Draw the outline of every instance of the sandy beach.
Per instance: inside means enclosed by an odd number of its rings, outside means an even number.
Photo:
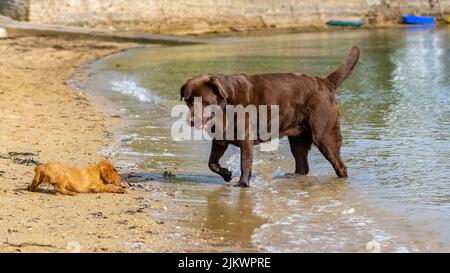
[[[97,162],[103,158],[98,152],[112,143],[111,135],[115,127],[120,126],[120,119],[112,117],[106,108],[94,98],[69,88],[66,82],[77,67],[87,62],[136,45],[135,44],[96,41],[90,40],[68,40],[57,38],[25,37],[21,38],[0,40],[0,133],[0,252],[57,252],[78,251],[78,244],[81,252],[110,252],[163,251],[167,248],[158,235],[159,225],[149,217],[149,209],[162,205],[145,199],[143,191],[129,189],[127,194],[83,194],[73,197],[54,194],[52,188],[43,187],[41,191],[36,193],[29,192],[25,189],[33,179],[35,163],[53,161],[80,167]]]
[[[448,91],[450,83],[446,77],[448,53],[442,46],[448,44],[448,30],[442,29],[417,31],[396,28],[376,31],[369,30],[242,37],[231,43],[188,46],[136,48],[123,53],[113,54],[142,44],[111,42],[95,40],[40,37],[0,39],[0,237],[0,252],[359,252],[448,252],[450,242],[447,192],[448,146]],[[251,188],[241,189],[225,183],[207,169],[209,142],[188,144],[173,141],[167,126],[167,107],[179,103],[179,85],[183,78],[202,71],[264,73],[276,71],[302,71],[318,75],[336,66],[351,44],[359,44],[366,54],[359,67],[338,94],[344,129],[345,156],[350,172],[348,180],[337,180],[330,163],[314,147],[310,154],[311,172],[308,176],[293,175],[293,159],[285,141],[276,153],[255,152],[255,171]],[[54,161],[80,167],[100,161],[106,156],[118,166],[128,192],[124,194],[80,194],[74,197],[55,194],[48,185],[36,193],[25,190],[33,178],[36,163]],[[222,163],[234,171],[239,170],[238,151],[232,149]],[[435,65],[424,71],[421,66],[424,60]],[[417,41],[432,41],[434,54],[429,53],[430,44]],[[377,77],[367,78],[368,67]],[[422,168],[420,162],[428,162],[429,168]],[[149,97],[159,99],[155,104]]]

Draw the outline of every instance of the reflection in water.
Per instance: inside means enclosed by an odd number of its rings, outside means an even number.
[[[397,103],[391,106],[391,110],[384,118],[387,127],[381,139],[390,144],[384,147],[387,155],[385,162],[396,175],[387,177],[382,183],[383,187],[392,188],[389,198],[405,202],[421,204],[412,210],[408,209],[409,213],[419,212],[425,217],[436,217],[444,219],[447,227],[450,223],[447,217],[450,210],[450,190],[448,186],[449,176],[445,169],[449,169],[450,147],[450,134],[449,125],[450,115],[449,108],[450,102],[448,73],[445,69],[450,57],[448,46],[450,38],[444,33],[440,33],[416,31],[405,36],[405,48],[399,49],[393,58],[396,65],[393,74],[393,87],[399,95],[399,99]],[[446,228],[442,228],[441,232],[448,242],[450,235]],[[436,207],[440,207],[441,213],[436,213]]]
[[[177,249],[180,251],[184,250],[195,251],[230,251],[238,249],[241,251],[255,251],[254,247],[250,241],[255,229],[261,226],[266,221],[254,212],[255,206],[255,202],[252,197],[252,191],[233,187],[229,184],[225,185],[220,185],[216,183],[198,183],[184,179],[190,182],[152,182],[144,183],[149,187],[159,189],[163,191],[152,192],[148,198],[159,201],[162,199],[167,206],[163,211],[155,211],[153,217],[158,220],[167,221],[174,221],[177,225],[182,224],[187,228],[193,228],[199,231],[207,243],[193,239],[193,240],[182,238],[179,232],[184,233],[180,230],[168,230],[165,232],[172,236],[180,237],[179,242],[185,241]],[[203,234],[206,229],[209,232]],[[170,214],[176,211],[175,215]]]
[[[132,121],[120,140],[119,146],[107,152],[112,155],[128,169],[158,174],[166,170],[180,174],[172,182],[154,183],[165,192],[170,204],[178,207],[188,205],[183,214],[173,216],[161,211],[160,217],[191,227],[201,227],[214,233],[221,240],[212,242],[215,247],[229,250],[258,248],[263,251],[367,251],[367,243],[380,245],[382,251],[445,251],[450,249],[450,234],[447,229],[450,224],[450,187],[448,182],[450,159],[450,61],[450,31],[441,29],[346,31],[218,40],[216,44],[134,49],[97,62],[90,67],[91,77],[77,83],[81,88],[106,97],[116,105],[121,115]],[[285,138],[278,151],[264,153],[255,148],[253,188],[242,190],[223,185],[222,181],[210,173],[207,166],[210,145],[209,141],[183,142],[172,141],[170,134],[170,108],[179,102],[179,87],[185,78],[202,73],[230,73],[303,72],[323,77],[334,70],[353,43],[362,47],[362,57],[352,75],[338,91],[344,139],[343,156],[349,168],[349,178],[345,180],[336,179],[330,165],[315,148],[310,153],[311,174],[306,177],[279,174],[292,172],[294,163]],[[233,168],[233,176],[238,174],[238,157],[232,148],[223,159]]]
[[[255,228],[260,226],[265,222],[262,218],[257,216],[253,211],[254,207],[254,202],[251,197],[251,190],[247,189],[240,190],[232,187],[222,187],[207,194],[207,212],[201,225],[206,228],[217,231],[224,237],[224,244],[233,244],[240,248],[251,247],[249,244],[250,240]]]
[[[428,185],[432,191],[436,190],[434,183],[442,179],[446,180],[448,175],[440,171],[432,176],[427,175],[432,170],[440,170],[448,162],[450,143],[442,140],[448,140],[450,135],[448,130],[442,132],[442,118],[448,118],[448,107],[450,100],[447,87],[442,85],[443,65],[450,56],[444,50],[445,42],[440,35],[434,35],[429,32],[415,32],[406,36],[406,47],[398,50],[393,58],[397,67],[393,72],[393,87],[398,94],[398,102],[392,105],[389,112],[384,118],[387,127],[383,135],[383,140],[389,141],[390,156],[385,159],[391,162],[390,166],[402,175],[408,183],[412,182],[416,193],[420,193],[424,189],[420,186]],[[419,180],[414,178],[418,176],[423,177]],[[419,196],[411,196],[411,199],[415,199]],[[434,200],[427,197],[429,203]],[[395,187],[395,181],[391,185]]]

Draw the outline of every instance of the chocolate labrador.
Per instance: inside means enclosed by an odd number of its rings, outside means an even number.
[[[308,154],[312,144],[316,145],[325,158],[331,163],[338,177],[347,177],[347,169],[340,155],[340,150],[342,143],[342,137],[340,131],[339,112],[336,97],[336,90],[350,74],[359,59],[360,51],[357,46],[353,46],[348,55],[340,66],[327,77],[323,78],[294,73],[261,74],[257,75],[238,74],[232,75],[214,75],[206,74],[196,76],[185,81],[180,90],[181,99],[184,99],[190,111],[189,119],[193,127],[195,116],[204,114],[194,112],[194,97],[201,97],[203,107],[210,105],[217,105],[226,112],[226,105],[241,105],[245,107],[249,105],[279,105],[279,137],[288,136],[291,151],[295,159],[295,173],[305,175],[309,173]],[[262,141],[246,138],[241,140],[233,139],[223,140],[213,139],[209,162],[209,168],[214,172],[222,176],[228,183],[231,179],[231,172],[227,169],[220,166],[219,161],[230,144],[240,147],[241,155],[241,175],[238,186],[248,187],[252,170],[252,147]],[[201,117],[202,125],[209,120]]]

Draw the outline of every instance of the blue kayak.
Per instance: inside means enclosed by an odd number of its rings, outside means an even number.
[[[346,21],[334,20],[330,20],[326,23],[329,25],[338,26],[350,26],[359,27],[363,25],[364,24],[363,21]]]
[[[432,24],[436,22],[436,20],[434,17],[422,16],[408,15],[404,15],[403,18],[403,22],[407,24]]]

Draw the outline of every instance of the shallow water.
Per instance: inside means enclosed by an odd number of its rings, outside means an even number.
[[[163,197],[173,206],[188,206],[183,215],[175,216],[158,212],[155,216],[182,225],[211,231],[221,239],[209,244],[212,250],[240,251],[306,252],[379,251],[398,252],[421,251],[450,251],[450,159],[450,31],[446,29],[406,29],[345,31],[327,33],[289,34],[275,36],[219,39],[212,44],[170,47],[161,46],[128,50],[91,64],[87,67],[88,77],[74,82],[77,87],[110,100],[121,116],[131,122],[119,138],[119,146],[104,152],[118,159],[125,172],[136,172],[143,183],[160,187],[166,192],[177,192]],[[170,138],[170,126],[174,120],[170,116],[171,107],[179,103],[179,88],[185,78],[202,73],[234,73],[299,72],[324,77],[336,68],[354,43],[362,48],[361,59],[351,76],[338,90],[344,143],[342,153],[349,170],[349,179],[336,179],[332,167],[314,147],[310,155],[311,174],[305,177],[292,175],[294,164],[285,138],[277,152],[265,152],[255,149],[254,172],[251,189],[238,189],[226,184],[206,167],[210,146],[208,141],[176,142]],[[236,149],[230,149],[221,161],[233,170],[234,177],[239,175],[239,156]],[[164,170],[176,174],[175,178],[163,178]],[[196,249],[188,245],[180,245],[180,250]]]

